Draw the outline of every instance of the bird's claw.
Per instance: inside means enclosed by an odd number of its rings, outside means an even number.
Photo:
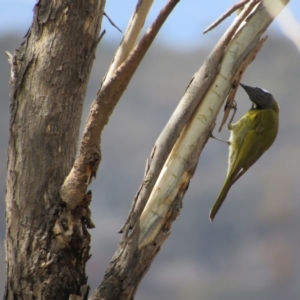
[[[228,124],[228,125],[232,123],[237,110],[237,105],[236,101],[232,101],[234,102],[231,104],[226,104],[226,108],[229,108],[234,110],[234,111],[230,120]]]

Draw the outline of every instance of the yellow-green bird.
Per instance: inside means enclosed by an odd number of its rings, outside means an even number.
[[[213,220],[226,197],[231,187],[262,155],[273,143],[277,135],[279,123],[279,110],[278,103],[270,93],[258,87],[252,87],[242,84],[241,85],[248,95],[253,104],[251,108],[240,120],[233,124],[229,124],[228,129],[232,131],[228,142],[229,146],[229,158],[227,176],[219,195],[215,203],[210,212],[209,216],[211,221]]]

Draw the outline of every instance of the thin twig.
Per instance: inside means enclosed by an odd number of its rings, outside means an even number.
[[[224,20],[228,17],[234,12],[245,5],[245,4],[249,2],[251,0],[244,0],[234,5],[229,9],[220,17],[210,25],[203,31],[203,35],[204,34],[211,30],[217,26]],[[258,0],[257,1],[258,3]]]
[[[105,34],[106,32],[106,30],[103,30],[100,35],[98,39],[98,43],[99,43]]]
[[[115,27],[119,32],[123,33],[121,29],[110,19],[108,15],[104,12],[104,16],[106,16],[106,17],[113,27]]]

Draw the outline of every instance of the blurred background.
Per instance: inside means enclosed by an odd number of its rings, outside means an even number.
[[[300,166],[300,117],[300,55],[295,45],[285,36],[277,22],[273,22],[267,33],[269,38],[243,77],[242,82],[248,85],[259,86],[271,92],[279,102],[281,110],[279,131],[277,139],[269,151],[234,185],[214,222],[209,222],[208,213],[217,196],[225,178],[227,169],[228,149],[227,145],[214,140],[209,140],[200,158],[198,167],[184,199],[181,214],[174,223],[169,237],[139,287],[136,299],[188,299],[203,299],[207,300],[224,299],[279,299],[299,299],[300,289],[300,200],[299,170]],[[215,0],[207,1],[188,0],[179,2],[137,71],[106,127],[102,141],[102,160],[97,177],[91,187],[93,192],[92,215],[96,228],[92,230],[92,256],[87,265],[87,272],[92,290],[100,283],[120,237],[117,233],[127,216],[133,198],[142,180],[146,161],[157,138],[182,96],[193,74],[197,71],[212,48],[232,21],[231,17],[210,33],[203,35],[201,31],[236,2],[231,0]],[[4,251],[5,227],[5,211],[4,204],[8,138],[9,132],[9,86],[10,68],[4,53],[5,49],[12,52],[19,46],[31,23],[34,0],[5,0],[1,2],[0,35],[0,190],[3,200],[0,204],[0,296],[4,293],[5,275],[5,255]],[[99,46],[87,94],[82,123],[83,127],[91,103],[108,66],[121,39],[122,35],[105,20],[102,29],[106,29],[106,33]],[[105,12],[124,31],[137,1],[108,0]],[[251,107],[248,98],[241,89],[237,94],[238,110],[235,121]],[[299,23],[300,17],[300,5],[294,0],[287,6]],[[165,1],[156,1],[146,25],[150,24]],[[229,134],[225,127],[219,137],[227,139]],[[283,12],[280,19],[286,20]]]

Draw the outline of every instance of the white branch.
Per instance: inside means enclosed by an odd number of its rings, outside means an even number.
[[[127,28],[124,34],[123,40],[119,46],[112,63],[110,66],[103,83],[106,84],[113,74],[118,67],[123,63],[135,46],[139,35],[144,25],[146,18],[151,7],[153,3],[153,0],[139,0],[136,7],[135,11],[132,16]]]
[[[176,196],[181,192],[182,187],[187,185],[192,174],[188,167],[196,147],[198,147],[199,142],[208,132],[213,125],[221,107],[232,85],[232,79],[238,67],[257,44],[261,36],[276,15],[283,9],[279,7],[272,18],[261,2],[249,15],[239,29],[227,47],[222,61],[220,70],[214,81],[205,95],[193,116],[183,130],[166,162],[154,187],[143,212],[140,218],[140,225],[139,248],[153,242],[165,223],[167,218],[167,214],[170,209]],[[266,0],[264,2],[275,6],[275,2],[280,2],[280,0]],[[196,73],[194,80],[199,80]],[[204,146],[205,142],[202,141]]]

